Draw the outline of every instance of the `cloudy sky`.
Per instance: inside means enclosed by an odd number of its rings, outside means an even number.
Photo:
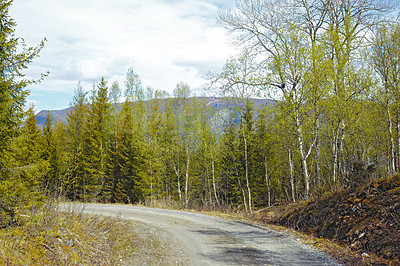
[[[29,77],[39,78],[41,72],[50,71],[50,75],[41,84],[31,87],[30,103],[34,103],[36,111],[47,109],[60,109],[68,107],[79,80],[84,89],[89,90],[103,75],[109,82],[118,81],[122,88],[127,70],[131,67],[138,73],[145,85],[171,92],[179,81],[187,82],[193,89],[200,89],[205,82],[202,78],[207,71],[218,72],[228,57],[236,52],[230,44],[230,39],[226,32],[215,20],[218,9],[228,9],[233,7],[234,0],[84,0],[15,0],[9,14],[17,21],[16,36],[23,37],[29,46],[36,46],[45,36],[47,41],[39,59],[36,59],[26,72]]]

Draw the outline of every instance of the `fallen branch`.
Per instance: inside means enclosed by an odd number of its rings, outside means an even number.
[[[261,211],[269,209],[277,205],[275,204],[274,204],[270,206],[256,211],[254,211],[254,213],[261,212]]]

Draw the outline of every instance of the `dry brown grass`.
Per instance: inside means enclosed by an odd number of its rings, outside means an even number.
[[[20,215],[20,226],[10,227],[0,231],[0,265],[116,265],[121,264],[129,260],[129,256],[134,248],[133,238],[131,231],[131,225],[127,222],[120,219],[114,219],[93,215],[87,215],[76,209],[70,208],[69,210],[61,212],[56,202],[49,202],[41,208],[33,211],[28,215]]]

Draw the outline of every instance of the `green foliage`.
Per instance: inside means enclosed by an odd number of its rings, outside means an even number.
[[[36,194],[35,190],[39,181],[40,177],[46,166],[35,160],[40,158],[39,149],[35,142],[39,139],[40,132],[36,129],[35,118],[33,115],[33,110],[30,110],[29,116],[24,127],[21,127],[25,114],[24,110],[25,100],[29,92],[25,87],[38,81],[26,79],[23,72],[34,59],[39,56],[39,53],[44,46],[44,40],[36,47],[27,47],[21,38],[14,36],[16,23],[9,15],[9,9],[13,1],[0,1],[0,14],[1,18],[0,27],[0,117],[0,198],[1,205],[0,210],[2,214],[0,220],[1,227],[12,222],[14,214],[17,212],[17,208],[25,208],[27,203],[32,201],[31,199]],[[25,152],[21,152],[21,147]]]
[[[194,97],[189,85],[183,82],[178,83],[171,99],[163,92],[144,86],[138,74],[131,68],[127,71],[123,93],[117,82],[112,82],[110,88],[103,77],[88,97],[78,83],[66,126],[58,124],[48,116],[41,134],[34,124],[33,112],[24,127],[15,127],[4,148],[10,156],[5,161],[9,166],[3,169],[19,167],[17,157],[35,169],[31,179],[39,180],[45,193],[60,193],[72,200],[135,203],[140,202],[149,203],[160,200],[166,202],[177,201],[181,207],[200,206],[213,208],[239,206],[250,212],[255,208],[280,204],[320,195],[327,191],[353,186],[400,170],[400,120],[398,72],[398,25],[395,23],[372,27],[373,21],[383,9],[381,5],[368,0],[365,7],[356,1],[339,2],[328,5],[318,2],[301,1],[287,8],[282,1],[238,1],[235,11],[220,12],[219,19],[227,29],[239,32],[237,40],[242,50],[238,57],[230,58],[219,74],[210,75],[211,83],[224,98],[209,99],[208,103],[204,97]],[[254,96],[265,95],[276,98],[264,107],[258,105]],[[11,156],[13,150],[19,151],[18,156]],[[370,48],[363,45],[371,40]],[[121,103],[121,95],[125,95],[125,101]]]
[[[66,178],[63,185],[64,186],[65,194],[68,198],[75,200],[80,199],[84,195],[83,190],[85,174],[84,167],[85,153],[84,155],[85,141],[85,135],[87,131],[87,117],[88,105],[85,93],[79,83],[72,102],[71,104],[72,110],[67,115],[66,136],[65,141],[67,153],[66,159],[68,167],[65,174]]]
[[[90,107],[88,111],[87,131],[84,138],[84,154],[85,158],[84,163],[85,179],[83,188],[85,196],[84,200],[91,200],[96,199],[97,196],[101,196],[100,192],[105,181],[106,164],[109,153],[110,117],[111,108],[108,95],[108,89],[106,81],[102,78],[96,89],[93,89],[91,99]]]

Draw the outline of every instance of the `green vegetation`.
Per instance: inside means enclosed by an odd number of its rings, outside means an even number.
[[[26,86],[38,82],[34,80],[29,80],[25,78],[23,72],[31,61],[37,57],[44,45],[44,40],[35,48],[26,46],[22,39],[15,37],[15,22],[9,17],[8,10],[13,1],[0,1],[1,26],[0,37],[0,227],[8,226],[13,224],[19,209],[40,203],[42,198],[38,189],[41,176],[46,170],[46,162],[40,159],[40,149],[37,145],[40,141],[40,136],[41,132],[37,126],[33,110],[29,110],[27,113],[23,111],[27,94]],[[24,127],[21,126],[25,118]]]
[[[69,255],[56,257],[67,263],[77,261],[90,251],[71,248],[67,242],[75,245],[103,245],[81,224],[70,223],[77,230],[69,235],[66,223],[78,214],[54,214],[54,221],[47,221],[52,214],[29,215],[47,198],[62,196],[69,200],[87,202],[139,203],[170,202],[184,208],[198,207],[216,210],[240,209],[253,214],[255,209],[316,198],[327,192],[344,191],[334,195],[345,208],[319,212],[332,219],[328,222],[317,217],[319,207],[310,202],[302,203],[305,207],[298,214],[306,214],[305,219],[290,215],[280,222],[301,229],[306,227],[319,236],[332,237],[342,242],[394,261],[399,257],[398,251],[385,243],[371,244],[371,239],[381,239],[372,234],[372,225],[382,229],[380,234],[398,243],[398,188],[383,189],[386,181],[357,190],[357,186],[400,172],[400,51],[400,23],[389,18],[396,6],[384,5],[388,1],[272,0],[238,0],[235,9],[218,13],[220,23],[235,35],[238,46],[242,51],[239,56],[229,59],[220,73],[209,75],[210,86],[224,97],[220,108],[212,109],[206,97],[194,97],[188,84],[182,82],[177,85],[172,95],[143,85],[138,74],[129,68],[123,88],[116,81],[110,84],[103,77],[88,94],[78,83],[66,124],[56,121],[49,115],[43,128],[37,126],[33,107],[25,112],[24,107],[29,85],[41,81],[25,79],[23,72],[44,47],[43,41],[35,48],[26,47],[23,40],[14,36],[15,23],[7,13],[12,1],[0,1],[0,168],[0,225],[5,239],[10,238],[12,251],[2,251],[9,260],[22,256],[28,263],[51,263],[52,255],[61,250]],[[253,105],[253,96],[272,97],[271,104],[258,108]],[[78,215],[77,220],[96,224],[97,218],[84,218]],[[350,218],[358,227],[344,232]],[[96,231],[115,226],[102,221]],[[383,210],[376,210],[377,203],[384,206]],[[27,250],[18,249],[27,243]],[[327,205],[334,204],[322,198]]]
[[[36,127],[34,110],[21,111],[28,92],[25,87],[35,81],[25,81],[21,72],[43,47],[43,42],[37,48],[25,49],[23,54],[16,54],[18,39],[6,38],[13,35],[14,22],[6,14],[11,1],[3,1],[4,25],[4,57],[3,83],[8,86],[3,98],[3,107],[13,106],[1,113],[7,118],[3,123],[1,178],[0,182],[2,214],[1,225],[5,226],[11,224],[18,208],[38,203],[47,195],[65,196],[68,200],[134,203],[150,203],[155,200],[176,201],[183,207],[201,206],[216,209],[229,207],[242,208],[250,213],[260,207],[278,205],[319,196],[328,191],[349,187],[398,172],[400,163],[400,126],[398,96],[398,43],[399,27],[397,21],[389,22],[389,13],[395,6],[385,6],[379,1],[346,1],[342,3],[319,1],[301,1],[285,2],[270,0],[266,1],[237,1],[235,9],[218,14],[221,24],[233,32],[238,32],[237,42],[243,50],[241,54],[228,60],[221,73],[209,75],[210,86],[226,98],[220,101],[222,107],[212,109],[205,97],[193,97],[189,85],[183,82],[177,85],[172,95],[143,85],[138,74],[129,68],[123,88],[116,82],[108,83],[103,77],[88,94],[78,83],[66,124],[55,121],[49,115],[43,128]],[[255,107],[251,98],[255,95],[265,95],[274,98],[268,106]],[[23,58],[14,63],[16,57]]]

